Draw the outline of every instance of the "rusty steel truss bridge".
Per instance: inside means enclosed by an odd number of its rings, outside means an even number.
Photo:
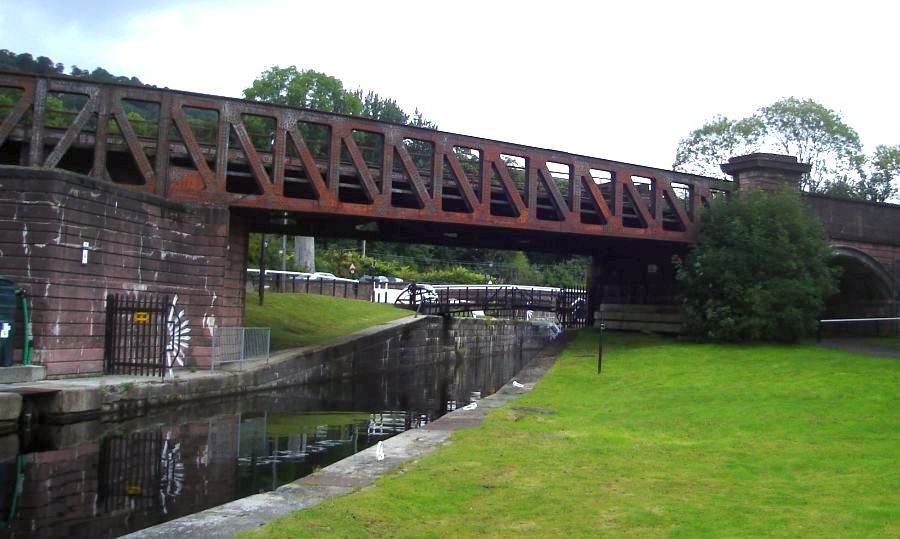
[[[71,78],[0,73],[0,164],[66,169],[182,202],[222,204],[251,215],[264,215],[276,223],[343,217],[363,231],[366,223],[410,222],[422,230],[435,225],[526,234],[539,233],[594,238],[648,239],[685,244],[695,239],[700,205],[733,188],[732,182],[608,160],[433,130],[305,109],[144,86],[100,83]]]

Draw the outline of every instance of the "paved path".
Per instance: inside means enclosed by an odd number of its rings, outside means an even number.
[[[310,475],[280,487],[274,491],[251,496],[133,533],[124,537],[133,538],[229,538],[240,531],[258,527],[293,512],[315,506],[327,499],[347,494],[364,487],[373,485],[377,478],[398,466],[432,452],[447,441],[454,430],[478,426],[489,412],[510,402],[533,389],[536,383],[553,364],[569,339],[564,335],[546,346],[515,378],[523,387],[514,387],[511,381],[494,394],[480,400],[476,409],[471,411],[460,409],[445,415],[420,429],[409,430],[385,440],[383,445],[385,457],[381,462],[376,459],[374,446],[353,455]]]
[[[864,339],[841,338],[843,339],[823,339],[820,344],[826,347],[838,349],[848,352],[874,356],[900,359],[900,348],[896,348],[880,345]]]

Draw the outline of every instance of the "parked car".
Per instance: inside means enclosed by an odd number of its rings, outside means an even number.
[[[379,284],[384,284],[390,282],[388,278],[384,276],[362,275],[359,280],[360,283],[366,283],[371,282]]]
[[[334,274],[326,272],[313,272],[310,277],[311,280],[333,280],[338,279]]]

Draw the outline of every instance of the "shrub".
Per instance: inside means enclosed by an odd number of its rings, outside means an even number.
[[[828,266],[826,260],[829,250],[821,225],[803,206],[798,193],[750,191],[736,194],[726,201],[716,201],[702,214],[699,241],[684,261],[676,259],[677,276],[684,298],[685,329],[689,335],[717,341],[794,341],[815,331],[818,317],[828,296],[836,291],[836,271]]]

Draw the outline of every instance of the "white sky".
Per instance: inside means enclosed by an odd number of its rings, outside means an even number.
[[[351,89],[359,87],[395,98],[408,113],[417,107],[443,130],[670,169],[678,140],[717,113],[739,118],[784,96],[810,97],[841,113],[870,151],[878,144],[900,144],[897,63],[899,6],[893,2],[789,2],[673,2],[616,1],[472,2],[275,1],[57,1],[0,0],[0,48],[47,56],[58,62],[90,69],[100,65],[116,75],[138,76],[144,82],[176,89],[237,97],[263,69],[275,64],[317,69],[338,77]]]

